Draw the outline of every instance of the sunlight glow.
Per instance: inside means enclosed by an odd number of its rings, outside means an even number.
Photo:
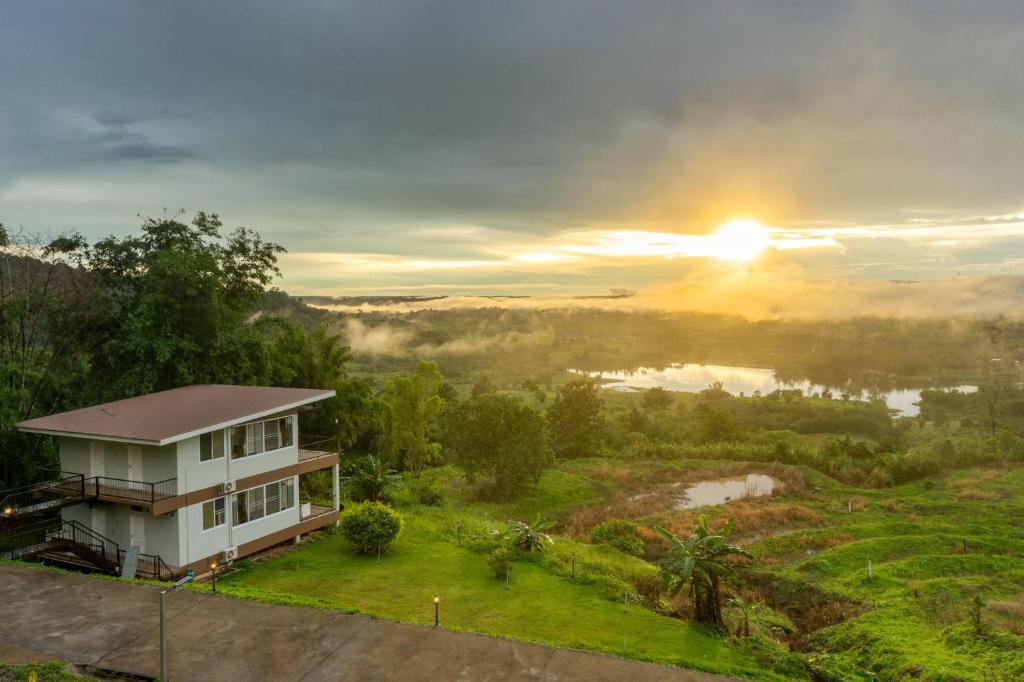
[[[724,224],[709,237],[711,255],[722,260],[733,262],[748,262],[758,257],[773,243],[768,230],[758,222],[748,219],[735,219]]]

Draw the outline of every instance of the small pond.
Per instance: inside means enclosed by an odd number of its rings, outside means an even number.
[[[744,477],[738,477],[705,481],[689,486],[684,490],[673,508],[681,510],[686,509],[691,509],[722,504],[740,499],[770,495],[779,483],[773,477],[763,474],[749,474]]]

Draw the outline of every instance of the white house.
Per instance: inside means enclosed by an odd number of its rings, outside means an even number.
[[[138,547],[140,576],[165,577],[190,567],[202,572],[213,562],[231,561],[338,521],[338,453],[322,446],[301,445],[297,413],[336,394],[330,390],[197,384],[25,421],[16,425],[21,431],[55,436],[59,444],[61,473],[52,480],[36,486],[32,495],[9,494],[0,511],[7,518],[60,506],[63,540],[101,549],[108,559],[115,554],[117,568]],[[300,478],[320,470],[330,470],[332,498],[309,500],[300,495]]]

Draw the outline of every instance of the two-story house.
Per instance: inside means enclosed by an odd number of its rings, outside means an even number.
[[[118,568],[139,553],[138,575],[163,578],[191,567],[204,572],[211,563],[231,561],[338,521],[338,453],[323,446],[300,445],[298,413],[335,394],[329,390],[221,385],[197,385],[169,390],[25,421],[16,425],[22,431],[53,436],[58,440],[61,472],[28,492],[0,493],[0,515],[9,519],[24,514],[60,510],[61,530],[45,532],[35,551],[43,553],[54,538],[92,548]],[[316,499],[306,498],[303,489],[331,491]],[[323,469],[315,485],[303,485],[305,477]]]

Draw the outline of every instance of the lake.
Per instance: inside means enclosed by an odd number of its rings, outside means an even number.
[[[763,396],[777,390],[799,389],[804,395],[830,390],[838,397],[841,391],[833,387],[828,387],[807,381],[791,382],[782,382],[776,379],[773,369],[729,366],[689,364],[676,364],[662,369],[650,368],[641,368],[635,371],[620,371],[592,372],[570,369],[573,373],[614,382],[604,387],[613,390],[635,391],[658,387],[681,392],[699,392],[718,380],[725,390],[735,395],[743,394],[749,396],[758,390]],[[938,387],[934,386],[855,394],[850,398],[860,400],[874,398],[883,399],[888,407],[902,416],[916,416],[919,412],[918,404],[922,390],[940,388],[944,390],[976,391],[978,387],[967,385]]]

